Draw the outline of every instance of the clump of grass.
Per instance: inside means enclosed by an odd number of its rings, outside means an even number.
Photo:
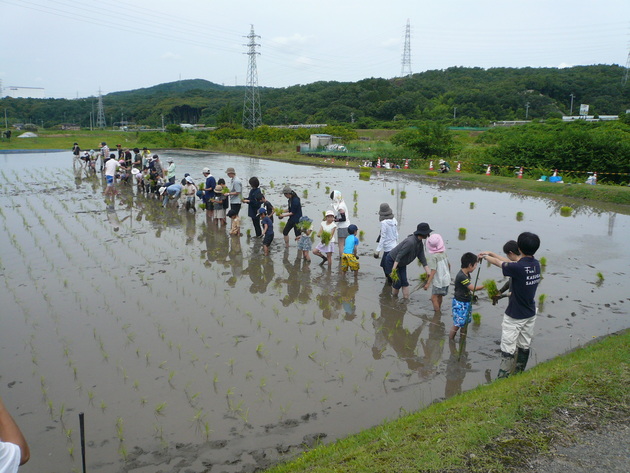
[[[438,199],[435,195],[432,200],[434,202],[432,203],[437,203]]]
[[[360,171],[359,174],[359,179],[362,180],[370,180],[371,174],[371,172],[367,171]]]
[[[401,199],[405,199],[407,195],[407,192],[405,191],[401,191],[400,193],[400,197]]]
[[[482,283],[486,290],[489,298],[491,299],[495,296],[500,294],[499,293],[495,280],[491,279],[487,279],[489,280],[486,280]]]
[[[458,238],[461,240],[465,240],[467,231],[466,228],[460,227],[459,230]]]
[[[518,221],[522,221],[524,216],[524,213],[521,211],[520,211],[516,213],[516,220]]]
[[[432,176],[433,177],[438,175],[439,174],[435,171],[429,171],[425,174],[428,176]]]
[[[573,211],[573,210],[571,207],[567,206],[562,206],[560,209],[560,215],[563,216],[567,217],[572,215]]]
[[[473,312],[472,315],[473,324],[476,325],[480,325],[481,319],[481,314],[477,312]]]

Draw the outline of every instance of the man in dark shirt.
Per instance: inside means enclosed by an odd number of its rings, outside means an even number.
[[[518,248],[522,256],[519,260],[513,262],[492,252],[483,252],[478,255],[492,264],[502,268],[503,275],[512,278],[512,290],[502,324],[501,350],[502,358],[498,378],[507,377],[513,372],[518,373],[524,370],[528,361],[536,316],[535,294],[540,280],[540,263],[533,257],[540,245],[540,240],[538,236],[530,232],[524,232],[519,235],[517,242]],[[516,353],[516,363],[513,362]]]

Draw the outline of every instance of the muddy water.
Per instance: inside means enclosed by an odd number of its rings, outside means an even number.
[[[373,259],[380,202],[389,202],[399,222],[401,239],[424,220],[445,238],[454,276],[463,251],[500,250],[504,242],[526,230],[538,233],[543,243],[538,256],[548,259],[539,293],[547,296],[539,311],[531,365],[542,362],[597,337],[629,326],[626,281],[630,258],[627,242],[630,217],[579,206],[570,218],[559,215],[559,205],[548,200],[420,182],[394,173],[375,173],[369,182],[359,180],[357,171],[292,165],[233,156],[172,152],[180,178],[187,171],[201,182],[201,169],[208,165],[216,177],[225,177],[225,169],[232,165],[245,183],[250,176],[258,176],[271,203],[286,205],[280,190],[289,183],[302,198],[304,213],[317,221],[330,202],[326,188],[342,190],[353,221],[364,233],[359,249],[361,268],[357,279],[340,273],[337,260],[331,269],[302,261],[294,241],[285,251],[276,219],[276,237],[269,257],[263,257],[260,241],[245,236],[251,224],[243,208],[243,236],[236,239],[199,216],[161,208],[160,203],[123,188],[113,203],[104,200],[101,180],[74,173],[71,156],[67,153],[0,154],[0,272],[1,276],[0,391],[31,443],[32,457],[24,472],[81,470],[78,412],[85,412],[88,471],[238,471],[268,464],[318,442],[328,442],[487,382],[497,374],[501,313],[505,303],[493,307],[483,293],[474,311],[481,313],[481,323],[471,326],[467,346],[459,359],[459,345],[449,345],[450,296],[445,298],[443,316],[434,317],[427,291],[414,290],[408,303],[390,298],[378,260]],[[498,269],[482,265],[479,278],[503,281]],[[413,264],[410,273],[416,282],[421,268]],[[458,238],[459,227],[467,228],[466,239]]]

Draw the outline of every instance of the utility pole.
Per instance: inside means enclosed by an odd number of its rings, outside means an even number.
[[[162,132],[166,131],[165,130],[164,123],[164,116],[162,113],[161,118],[162,128]]]
[[[570,111],[570,116],[574,115],[573,114],[573,104],[575,96],[572,92],[570,95],[571,100]]]
[[[401,73],[401,77],[410,77],[412,74],[411,65],[410,38],[411,36],[410,31],[410,21],[408,18],[407,21],[405,35],[404,47],[403,51]]]
[[[624,76],[622,79],[622,86],[625,86],[628,81],[630,74],[630,52],[629,52],[626,64]]]
[[[527,121],[528,117],[528,111],[530,106],[530,102],[526,102],[526,114],[525,118]]]
[[[252,24],[249,35],[245,36],[250,41],[245,45],[248,49],[247,55],[249,56],[247,78],[244,101],[242,124],[244,128],[254,129],[258,126],[262,125],[260,102],[256,61],[256,56],[261,54],[255,50],[261,45],[256,43],[256,39],[261,37],[254,34],[254,27]]]
[[[453,118],[455,121],[456,117],[457,107],[454,107]]]

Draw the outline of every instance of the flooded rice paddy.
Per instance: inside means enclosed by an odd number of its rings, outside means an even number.
[[[481,323],[471,325],[465,350],[459,359],[459,345],[448,345],[451,294],[445,298],[442,315],[434,316],[428,292],[414,289],[408,302],[392,298],[374,253],[379,226],[377,214],[380,202],[389,202],[398,220],[401,240],[424,220],[445,239],[454,278],[463,252],[500,251],[504,242],[527,230],[538,233],[543,243],[537,256],[548,260],[538,292],[546,296],[539,309],[531,366],[601,336],[628,327],[629,216],[580,206],[568,218],[560,215],[560,204],[549,200],[419,181],[394,173],[373,173],[371,181],[360,181],[357,170],[313,167],[239,157],[179,152],[162,153],[175,158],[179,179],[188,171],[201,183],[201,168],[209,166],[215,177],[225,177],[225,168],[233,166],[245,184],[250,176],[258,176],[268,199],[276,206],[287,205],[280,189],[289,183],[302,199],[304,213],[317,221],[330,204],[329,192],[337,188],[344,195],[352,221],[364,232],[359,249],[361,267],[358,278],[341,273],[337,258],[331,269],[303,261],[294,241],[286,251],[277,224],[270,256],[264,258],[260,240],[247,237],[252,222],[241,211],[243,237],[233,237],[198,215],[161,207],[159,201],[136,195],[133,189],[123,187],[113,203],[104,201],[102,180],[74,173],[70,153],[0,154],[0,276],[0,392],[31,444],[31,459],[22,471],[81,471],[78,412],[85,412],[87,470],[93,472],[138,471],[234,472],[263,467],[316,444],[348,435],[487,382],[497,375],[501,316],[506,300],[494,307],[483,292],[473,311],[481,313]],[[482,264],[479,281],[491,278],[503,283],[499,269]],[[421,268],[414,263],[410,271],[415,289]],[[465,240],[459,237],[460,226],[467,229]]]

